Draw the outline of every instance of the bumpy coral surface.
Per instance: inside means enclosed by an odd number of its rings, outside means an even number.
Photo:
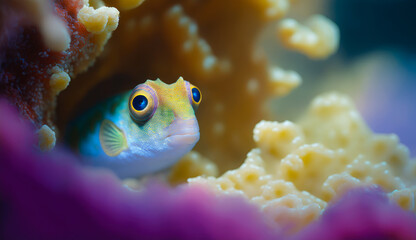
[[[343,95],[332,93],[318,97],[314,100],[307,114],[297,124],[289,121],[281,122],[272,122],[262,121],[254,128],[254,139],[258,147],[249,153],[243,165],[237,169],[229,171],[217,178],[213,177],[199,177],[187,180],[192,184],[202,185],[212,188],[219,194],[227,193],[240,195],[257,204],[276,226],[286,226],[294,231],[306,225],[318,217],[326,207],[329,201],[335,200],[346,191],[355,187],[364,186],[370,187],[379,186],[388,193],[390,200],[400,205],[403,209],[415,211],[415,201],[416,161],[410,159],[407,148],[399,143],[395,135],[374,134],[365,124],[349,99]]]
[[[0,49],[0,95],[5,97],[19,108],[21,115],[25,118],[30,119],[37,128],[47,127],[51,130],[55,129],[55,116],[56,96],[67,87],[71,78],[88,68],[102,50],[105,43],[118,24],[118,10],[114,8],[102,7],[95,11],[81,0],[74,1],[66,0],[61,1],[39,0],[32,1],[5,1],[1,3]],[[55,140],[42,148],[50,149],[54,146]],[[41,139],[45,135],[40,134]]]

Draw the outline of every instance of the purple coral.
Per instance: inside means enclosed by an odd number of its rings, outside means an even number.
[[[225,197],[217,197],[199,188],[185,187],[170,189],[157,185],[149,186],[144,192],[133,192],[123,187],[118,179],[109,171],[85,168],[78,164],[74,156],[61,150],[46,154],[36,151],[34,147],[35,137],[32,130],[5,101],[0,101],[0,218],[0,239],[172,239],[278,239],[277,233],[270,229],[256,209],[239,198]],[[381,239],[416,240],[416,218],[414,214],[403,210],[398,206],[390,203],[384,193],[378,190],[369,189],[354,191],[346,195],[338,202],[326,210],[321,218],[290,238],[298,240]]]
[[[168,239],[271,239],[272,233],[255,207],[248,204],[241,199],[228,197],[217,197],[201,189],[188,187],[170,189],[160,186],[150,186],[144,192],[134,192],[124,188],[113,174],[105,170],[89,169],[80,166],[72,155],[61,150],[46,154],[37,152],[34,148],[34,135],[31,129],[5,101],[0,101],[0,192],[2,204],[0,218],[0,239]]]
[[[326,210],[318,221],[310,225],[292,239],[299,240],[360,240],[416,240],[416,217],[413,213],[405,211],[397,205],[390,203],[386,195],[380,189],[357,189],[349,192],[338,202]]]

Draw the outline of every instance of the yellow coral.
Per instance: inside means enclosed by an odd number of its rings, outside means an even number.
[[[412,211],[413,210],[414,212],[415,208],[415,196],[416,190],[415,188],[411,189],[406,188],[404,189],[395,190],[389,194],[390,199],[395,202],[404,209]]]
[[[209,74],[220,68],[226,68],[225,63],[221,63],[215,55],[213,55],[211,48],[205,39],[204,39],[199,36],[197,24],[185,14],[181,5],[175,5],[168,10],[165,15],[164,30],[166,33],[168,42],[171,46],[171,48],[179,58],[182,58],[187,65],[188,69],[192,70],[195,74],[205,78],[205,75]]]
[[[219,194],[226,193],[239,195],[248,199],[260,206],[261,210],[265,212],[267,217],[272,221],[278,223],[279,226],[284,226],[296,223],[296,229],[300,228],[316,218],[327,204],[324,201],[316,197],[305,191],[299,191],[292,182],[279,179],[273,173],[269,174],[265,172],[270,169],[265,167],[265,162],[261,156],[262,152],[258,149],[254,149],[249,153],[245,162],[240,168],[226,172],[224,175],[218,178],[212,177],[199,177],[187,180],[190,184],[199,185],[213,189]]]
[[[88,0],[84,0],[85,4],[79,11],[77,17],[79,22],[82,23],[89,32],[92,33],[90,40],[94,45],[94,50],[87,59],[80,59],[80,67],[79,71],[82,72],[86,70],[92,64],[94,60],[103,50],[105,45],[111,36],[113,31],[118,27],[119,21],[119,12],[116,8],[112,7],[108,7],[100,0],[91,1],[93,6],[90,6]]]
[[[409,167],[413,169],[414,161],[410,161],[407,149],[399,143],[394,135],[375,134],[370,131],[349,99],[341,94],[331,93],[319,97],[314,100],[308,113],[297,124],[287,121],[281,123],[262,121],[254,128],[254,139],[258,147],[249,153],[243,165],[237,169],[228,171],[223,175],[217,178],[211,177],[199,177],[187,180],[191,184],[201,184],[214,190],[219,194],[237,194],[245,197],[257,204],[268,217],[279,225],[288,226],[293,223],[293,230],[297,230],[317,217],[326,206],[328,202],[341,195],[350,188],[361,186],[379,186],[389,193],[390,199],[406,209],[415,210],[414,203],[415,189],[410,186],[416,179],[414,175],[405,173]]]
[[[119,16],[119,12],[116,8],[108,7],[101,7],[97,9],[88,6],[84,6],[78,13],[78,19],[86,28],[89,32],[97,34],[105,31],[110,32],[114,31],[118,25]]]
[[[52,93],[57,95],[58,94],[63,90],[66,89],[69,84],[70,80],[68,73],[67,73],[59,68],[60,67],[56,67],[52,69],[52,73],[51,78],[49,82],[49,84],[51,88]]]
[[[49,151],[53,149],[56,143],[56,140],[55,133],[49,126],[45,125],[43,125],[38,131],[39,145],[40,149],[44,151]]]
[[[168,179],[170,183],[175,185],[181,183],[185,183],[188,178],[199,176],[218,176],[218,171],[217,166],[207,159],[202,156],[198,153],[194,151],[192,151],[186,155],[177,163],[173,166],[169,174]]]
[[[320,59],[325,58],[334,53],[338,49],[339,37],[339,31],[337,26],[332,21],[325,17],[320,15],[316,15],[307,20],[305,26],[300,24],[295,19],[285,19],[279,24],[278,33],[284,45],[291,49],[296,50],[312,58]]]
[[[293,71],[287,71],[277,67],[270,68],[268,80],[273,92],[276,96],[283,96],[287,94],[292,90],[300,85],[302,80],[299,74]]]

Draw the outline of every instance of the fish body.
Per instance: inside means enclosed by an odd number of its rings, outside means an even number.
[[[136,177],[164,169],[172,165],[193,148],[199,139],[199,128],[195,113],[202,98],[200,90],[180,77],[175,83],[168,85],[158,79],[154,81],[150,80],[136,86],[132,91],[116,96],[97,106],[73,123],[69,131],[72,136],[70,140],[77,151],[83,156],[84,162],[90,165],[111,168],[120,178]]]

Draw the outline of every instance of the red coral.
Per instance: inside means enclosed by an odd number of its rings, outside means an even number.
[[[88,58],[88,54],[92,51],[93,45],[90,41],[90,35],[84,27],[77,19],[77,13],[84,3],[80,0],[74,1],[66,0],[54,1],[54,8],[57,15],[65,22],[68,32],[71,37],[70,48],[62,52],[54,52],[47,48],[43,43],[39,30],[19,10],[4,3],[0,6],[3,23],[0,33],[0,95],[4,95],[13,103],[18,106],[21,114],[32,121],[38,127],[44,124],[51,125],[55,96],[50,92],[49,81],[51,74],[50,69],[57,65],[71,75],[77,73],[78,60]]]

